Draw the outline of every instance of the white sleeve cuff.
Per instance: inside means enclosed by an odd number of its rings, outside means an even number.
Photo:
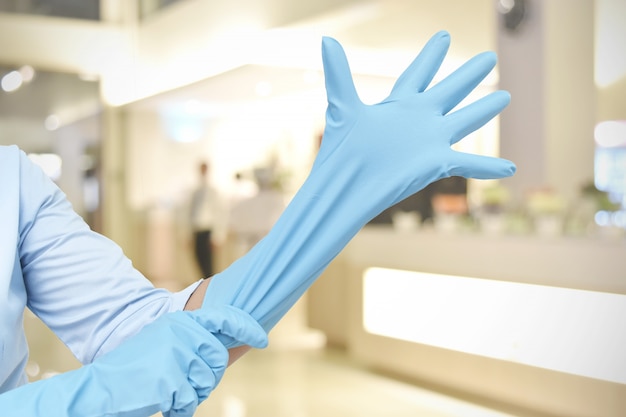
[[[172,293],[172,297],[169,309],[169,312],[182,311],[186,304],[192,294],[203,280],[199,280],[180,291]]]

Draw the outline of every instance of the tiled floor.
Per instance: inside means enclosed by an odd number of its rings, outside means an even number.
[[[322,350],[278,351],[269,349],[264,351],[253,351],[231,366],[220,385],[208,400],[200,406],[196,414],[199,417],[340,417],[511,417],[511,415],[486,409],[372,373],[353,364],[341,352]]]
[[[219,386],[197,410],[195,417],[397,417],[512,417],[512,415],[494,411],[426,390],[370,372],[350,361],[346,355],[340,351],[321,349],[281,349],[271,348],[250,352],[230,367]],[[31,362],[29,369],[33,380],[54,372],[61,372],[79,365],[62,344],[31,313],[26,316],[26,327],[31,346]]]

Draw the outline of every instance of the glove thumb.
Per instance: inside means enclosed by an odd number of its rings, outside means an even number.
[[[229,305],[221,305],[223,306],[210,307],[189,312],[192,318],[201,325],[208,331],[218,336],[220,335],[227,336],[242,344],[257,348],[265,348],[268,344],[268,340],[267,333],[258,322],[247,313],[240,309]]]
[[[333,124],[338,123],[344,110],[349,109],[361,104],[361,102],[356,91],[345,52],[342,47],[335,39],[328,37],[323,37],[322,44],[322,58],[323,62],[328,103],[327,118],[327,123]]]

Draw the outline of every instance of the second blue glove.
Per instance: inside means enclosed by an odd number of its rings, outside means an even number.
[[[190,312],[176,312],[163,315],[114,350],[100,357],[90,365],[47,379],[31,383],[0,395],[0,408],[3,417],[42,417],[46,416],[65,417],[149,417],[160,411],[167,417],[192,417],[199,403],[206,399],[222,378],[228,362],[228,352],[215,335],[223,335],[241,343],[260,348],[267,346],[267,335],[255,320],[242,311],[230,306],[222,306],[217,308]]]

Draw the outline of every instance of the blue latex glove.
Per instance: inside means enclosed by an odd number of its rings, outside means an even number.
[[[199,403],[205,399],[220,381],[228,363],[228,352],[213,334],[221,334],[245,344],[261,348],[267,345],[267,334],[247,313],[230,306],[222,306],[215,309],[190,312],[177,312],[164,314],[114,350],[102,356],[89,365],[51,378],[31,383],[0,395],[0,414],[4,417],[105,417],[149,417],[160,411],[167,417],[192,417]]]
[[[364,105],[357,95],[344,51],[334,39],[323,38],[323,56],[328,102],[326,126],[319,153],[307,179],[268,235],[247,254],[221,273],[213,277],[205,296],[203,308],[227,302],[248,312],[268,330],[272,328],[359,230],[379,213],[437,180],[451,176],[487,179],[507,177],[515,172],[514,163],[502,159],[463,153],[452,150],[451,145],[482,126],[504,109],[511,99],[507,92],[496,92],[458,110],[451,112],[484,78],[496,64],[496,54],[488,52],[478,55],[433,87],[427,88],[438,70],[448,50],[450,38],[446,32],[439,32],[433,36],[415,60],[396,82],[388,98],[375,105]],[[227,346],[232,347],[238,343],[226,339]]]

